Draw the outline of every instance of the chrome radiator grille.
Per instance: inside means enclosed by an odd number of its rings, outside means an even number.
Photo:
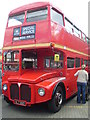
[[[23,100],[29,102],[31,101],[31,87],[30,89],[29,85],[21,84],[20,89],[18,85],[19,84],[11,84],[10,89],[10,96],[12,100],[16,99],[19,100]]]

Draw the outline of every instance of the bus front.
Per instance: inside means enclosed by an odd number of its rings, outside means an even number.
[[[36,103],[45,102],[51,100],[56,88],[55,86],[59,83],[59,81],[65,80],[64,74],[65,72],[64,65],[65,67],[65,62],[64,58],[65,58],[64,52],[56,49],[53,49],[54,45],[50,40],[51,40],[51,33],[50,12],[50,5],[46,3],[36,3],[34,4],[22,7],[11,12],[10,12],[6,29],[5,34],[3,49],[3,58],[2,56],[3,61],[2,68],[2,91],[4,95],[4,99],[8,102],[12,102],[15,104],[25,106],[29,106]],[[60,89],[60,93],[56,93],[58,99],[56,99],[58,106],[56,104],[56,109],[53,111],[58,111],[62,102],[63,97],[62,96],[61,87]],[[63,88],[62,89],[65,90],[64,85],[62,82],[61,84]]]

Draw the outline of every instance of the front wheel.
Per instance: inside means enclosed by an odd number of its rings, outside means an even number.
[[[53,97],[48,103],[48,107],[50,111],[56,113],[54,112],[58,112],[61,108],[61,107],[63,100],[63,92],[61,87],[59,85],[56,89],[55,93]]]

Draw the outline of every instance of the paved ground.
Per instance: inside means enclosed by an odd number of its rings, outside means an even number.
[[[54,114],[50,113],[47,108],[46,104],[41,104],[35,105],[30,108],[28,108],[12,105],[8,105],[3,99],[3,97],[2,99],[0,95],[0,108],[1,106],[1,100],[2,102],[2,117],[5,118],[88,118],[88,101],[87,103],[83,105],[81,104],[77,104],[76,101],[76,97],[72,97],[74,98],[68,100],[68,101],[64,103],[60,111]],[[1,115],[1,109],[0,111],[0,117]]]

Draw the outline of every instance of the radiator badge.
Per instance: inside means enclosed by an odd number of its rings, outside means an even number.
[[[18,83],[19,88],[21,84],[22,83]]]

